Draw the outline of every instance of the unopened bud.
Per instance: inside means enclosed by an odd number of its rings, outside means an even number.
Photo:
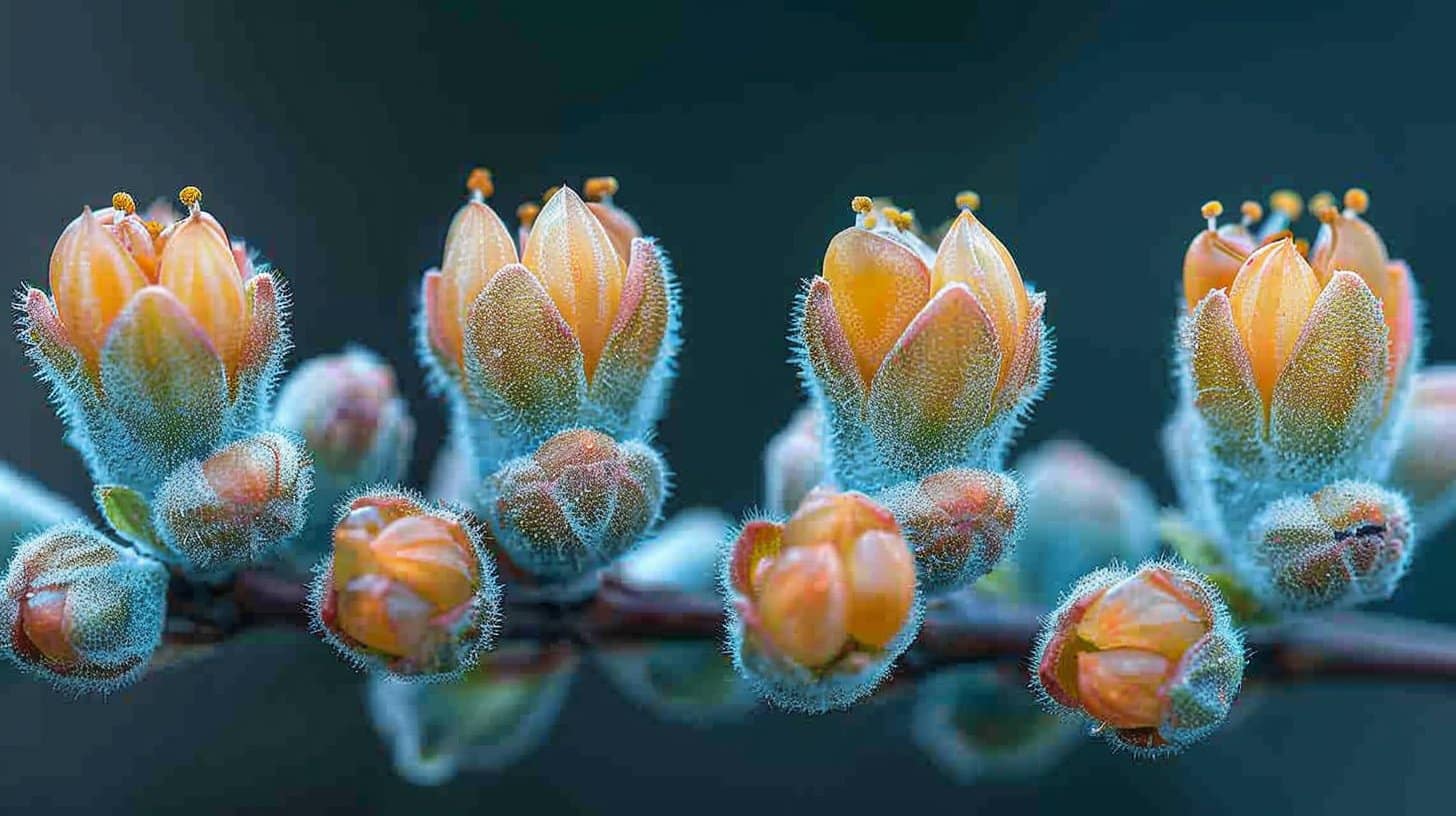
[[[1391,483],[1409,498],[1416,522],[1425,536],[1434,533],[1456,517],[1456,366],[1441,366],[1420,371],[1414,378],[1409,406],[1392,468]]]
[[[793,512],[806,495],[826,479],[826,463],[821,434],[822,418],[814,407],[803,407],[795,414],[789,425],[773,437],[764,452],[765,482],[765,510],[770,516],[781,517]]]
[[[258,561],[302,529],[312,482],[312,465],[305,449],[288,436],[270,431],[230,444],[206,459],[184,464],[159,487],[153,505],[154,523],[164,542],[184,559],[186,568],[203,572]]]
[[[639,442],[616,443],[611,437],[595,431],[580,429],[561,432],[543,443],[534,454],[507,462],[492,478],[496,530],[500,542],[518,564],[542,580],[565,583],[606,565],[633,547],[659,516],[668,480],[662,460],[652,449]]]
[[[977,470],[955,469],[932,474],[914,483],[902,483],[883,492],[877,497],[898,519],[913,550],[923,589],[930,594],[940,594],[962,588],[990,572],[1016,542],[1022,513],[1022,492],[1016,481],[1004,473]]]
[[[1245,660],[1242,640],[1217,589],[1195,572],[1174,564],[1150,562],[1131,573],[1119,566],[1090,573],[1072,588],[1061,606],[1047,616],[1033,661],[1036,671],[1032,682],[1050,709],[1080,716],[1094,723],[1114,745],[1150,756],[1172,753],[1212,732],[1223,722],[1241,684]]]
[[[483,554],[477,534],[463,517],[442,508],[432,507],[407,494],[384,491],[366,494],[354,500],[334,529],[334,551],[318,574],[311,597],[316,621],[324,635],[347,659],[405,678],[449,676],[472,666],[481,650],[488,648],[499,618],[500,593],[492,563]]]
[[[165,612],[168,575],[163,565],[116,545],[83,523],[69,522],[49,529],[21,542],[6,574],[0,609],[0,641],[9,657],[24,669],[76,692],[107,692],[138,678],[160,642]]]

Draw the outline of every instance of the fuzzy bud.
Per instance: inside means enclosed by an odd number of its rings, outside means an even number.
[[[404,678],[436,679],[455,675],[473,665],[480,652],[490,647],[500,614],[500,591],[492,562],[483,554],[477,533],[468,521],[452,511],[428,506],[414,496],[393,492],[373,492],[355,499],[334,528],[334,551],[318,572],[311,596],[316,625],[325,638],[349,660]]]
[[[896,485],[876,497],[895,514],[912,549],[924,592],[941,595],[966,586],[990,572],[1011,549],[1018,537],[1022,513],[1022,492],[1015,479],[1004,473],[955,469],[932,474],[914,483]]]
[[[651,448],[639,442],[618,443],[600,432],[580,429],[561,432],[544,443],[532,455],[507,462],[491,479],[496,535],[516,563],[541,580],[566,583],[608,564],[632,548],[658,519],[667,486],[666,466]]]
[[[1416,523],[1427,536],[1456,518],[1456,366],[1441,366],[1421,371],[1414,379],[1411,399],[1389,481],[1409,498]]]
[[[10,563],[0,601],[0,639],[9,657],[24,669],[76,692],[107,692],[137,679],[160,643],[165,613],[168,576],[163,565],[117,546],[83,523],[75,522],[55,526],[22,542]]]
[[[895,658],[904,651],[918,629],[920,608],[913,557],[893,514],[859,493],[836,493],[821,489],[812,492],[784,525],[755,520],[744,527],[726,555],[724,574],[730,601],[730,644],[738,667],[768,699],[783,707],[815,712],[847,706],[873,689]]]
[[[798,410],[789,424],[772,438],[764,452],[765,486],[765,512],[774,517],[783,517],[793,512],[808,493],[825,480],[827,473],[821,430],[822,418],[811,405]]]
[[[303,529],[312,482],[312,465],[306,450],[291,437],[269,431],[228,445],[204,460],[186,463],[161,485],[152,504],[153,523],[162,541],[173,550],[189,570],[204,571],[228,568],[260,560]]]
[[[1120,566],[1094,571],[1073,586],[1060,606],[1047,616],[1033,659],[1033,684],[1051,710],[1078,715],[1094,724],[1116,746],[1149,756],[1173,753],[1213,732],[1224,720],[1240,687],[1245,661],[1242,640],[1217,589],[1192,570],[1170,563],[1148,562],[1133,573]]]
[[[1271,503],[1251,524],[1248,544],[1263,601],[1278,608],[1302,610],[1351,605],[1390,597],[1408,566],[1414,547],[1410,510],[1403,496],[1366,482],[1341,481],[1306,496],[1291,496]]]

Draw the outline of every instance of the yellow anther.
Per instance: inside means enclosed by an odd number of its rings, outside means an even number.
[[[860,195],[852,197],[851,206],[853,211],[859,214],[868,214],[871,210],[873,206],[871,198],[867,196]]]
[[[583,190],[586,200],[597,201],[614,196],[619,190],[619,183],[615,177],[610,176],[588,178],[584,184]]]
[[[1287,189],[1281,189],[1272,193],[1269,198],[1270,207],[1284,215],[1288,220],[1293,221],[1298,219],[1304,210],[1304,202],[1302,198],[1297,192]]]
[[[1358,188],[1350,188],[1345,192],[1343,201],[1345,208],[1356,214],[1363,214],[1368,209],[1369,203],[1369,195],[1364,189]]]
[[[958,209],[973,211],[979,210],[981,203],[981,198],[977,192],[967,190],[958,193],[955,198],[955,204]]]
[[[1206,219],[1213,219],[1219,217],[1224,211],[1222,203],[1217,200],[1210,200],[1202,205],[1201,210],[1201,215]]]
[[[869,214],[864,217],[862,225],[865,229],[873,230],[877,226],[878,220],[874,214]]]
[[[466,185],[467,189],[485,198],[491,197],[494,191],[493,176],[488,169],[481,167],[473,168],[468,177]]]
[[[1262,206],[1256,201],[1249,200],[1243,202],[1241,206],[1241,212],[1246,224],[1257,222],[1263,218],[1264,211]]]
[[[895,210],[891,213],[887,207],[886,214],[894,226],[901,231],[908,231],[913,228],[914,220],[914,212]]]
[[[523,202],[516,210],[516,215],[519,222],[523,227],[529,228],[533,225],[542,208],[534,202]]]
[[[189,185],[181,189],[178,194],[178,198],[181,203],[190,210],[195,207],[200,205],[200,201],[202,197],[202,193],[198,187]]]
[[[1339,214],[1338,209],[1331,203],[1325,203],[1318,208],[1310,207],[1320,222],[1324,224],[1331,224],[1338,218]]]
[[[113,209],[120,211],[127,215],[133,215],[136,211],[136,205],[134,199],[130,194],[123,191],[120,191],[113,194],[111,201]]]
[[[164,227],[160,222],[153,220],[147,220],[143,225],[151,237],[154,239],[158,237],[164,229]]]
[[[1334,206],[1335,200],[1333,194],[1327,191],[1322,191],[1310,197],[1307,206],[1308,211],[1312,214],[1318,215],[1319,211],[1325,208]]]

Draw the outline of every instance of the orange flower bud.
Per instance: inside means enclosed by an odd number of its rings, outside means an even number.
[[[243,347],[246,303],[242,278],[230,244],[218,223],[197,210],[168,229],[159,275],[159,282],[176,296],[207,335],[223,363],[230,382],[235,378]]]
[[[62,233],[52,253],[50,264],[50,285],[57,312],[66,334],[94,375],[108,330],[134,294],[147,285],[147,278],[133,258],[87,207]]]
[[[1253,253],[1240,270],[1229,292],[1235,323],[1249,355],[1256,383],[1267,406],[1271,400],[1275,385],[1292,355],[1322,288],[1310,266],[1295,248],[1291,239],[1282,239]]]

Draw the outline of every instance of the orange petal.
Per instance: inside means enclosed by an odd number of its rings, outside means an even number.
[[[824,257],[822,277],[827,281],[836,315],[853,354],[862,382],[871,383],[884,359],[914,317],[928,301],[931,295],[930,274],[920,257],[900,243],[858,227],[852,227],[841,232],[831,240]]]
[[[829,663],[843,650],[847,638],[849,602],[844,567],[836,549],[830,544],[785,549],[767,568],[760,582],[756,605],[765,636],[777,651],[800,665],[813,668]]]
[[[1113,651],[1085,652],[1076,655],[1078,698],[1083,709],[1095,719],[1115,728],[1155,728],[1162,722],[1165,704],[1159,690],[1174,665],[1166,658],[1154,653],[1133,649],[1118,649]]]
[[[1213,289],[1228,289],[1233,283],[1246,258],[1254,250],[1254,245],[1246,230],[1235,230],[1236,225],[1224,225],[1217,233],[1204,229],[1192,240],[1185,254],[1183,270],[1183,285],[1187,306],[1190,311]]]
[[[146,277],[131,256],[88,208],[67,227],[58,240],[51,256],[49,273],[51,290],[57,313],[70,339],[94,374],[105,339],[112,322],[135,293],[147,285]]]
[[[348,636],[373,649],[401,657],[410,656],[426,641],[433,612],[431,605],[402,584],[380,575],[364,575],[349,582],[336,593],[337,624]]]
[[[1410,269],[1403,261],[1394,261],[1387,267],[1387,283],[1382,308],[1389,331],[1389,350],[1388,386],[1393,390],[1400,381],[1413,350],[1415,334],[1415,290]]]
[[[587,380],[591,379],[616,319],[626,268],[614,247],[610,235],[575,191],[563,186],[544,206],[534,223],[523,253],[522,262],[541,282],[565,320],[574,330],[581,344]]]
[[[1090,606],[1077,626],[1077,635],[1103,650],[1125,648],[1134,648],[1163,655],[1170,661],[1176,661],[1210,629],[1204,604],[1193,594],[1195,590],[1160,566],[1143,569],[1109,589],[1097,602]]]
[[[232,382],[240,362],[245,330],[244,316],[246,307],[244,287],[231,247],[215,222],[198,211],[174,226],[162,255],[159,282],[176,296],[211,339]]]
[[[898,534],[899,529],[893,515],[886,509],[862,494],[851,492],[836,492],[821,488],[811,492],[784,526],[783,537],[786,546],[793,547],[828,543],[834,545],[842,557],[848,558],[858,538],[866,532],[878,530]]]
[[[1267,406],[1270,401],[1277,381],[1287,364],[1321,289],[1313,271],[1289,239],[1284,239],[1257,250],[1242,267],[1229,292],[1234,320],[1249,356],[1255,382]]]
[[[26,639],[50,661],[66,667],[79,661],[79,654],[71,641],[67,601],[69,594],[65,589],[49,588],[33,592],[22,601],[20,620]]]
[[[1355,214],[1341,214],[1330,224],[1322,225],[1311,254],[1313,266],[1321,284],[1326,284],[1337,270],[1352,271],[1361,277],[1379,299],[1385,299],[1389,257],[1383,240],[1370,224]]]
[[[895,533],[873,530],[858,536],[844,561],[848,575],[849,601],[848,634],[862,644],[876,648],[884,648],[903,629],[912,608],[916,584],[916,576],[914,560],[903,538]]]
[[[747,523],[733,544],[729,572],[731,584],[736,592],[751,597],[756,591],[755,579],[760,574],[760,565],[778,555],[783,545],[781,525],[763,520],[755,520]]]
[[[634,242],[616,321],[603,352],[600,363],[589,384],[589,392],[597,402],[611,407],[625,417],[641,402],[644,386],[658,361],[671,317],[671,305],[664,261],[654,241],[638,239]]]
[[[431,515],[415,515],[399,519],[389,524],[372,544],[372,548],[385,574],[409,587],[413,592],[431,603],[437,612],[447,611],[467,602],[476,590],[478,567],[468,537],[458,524],[450,520]]]
[[[473,303],[495,273],[508,264],[516,263],[518,259],[515,246],[506,227],[494,210],[482,201],[469,201],[457,212],[448,230],[440,273],[442,279],[438,289],[437,318],[431,327],[438,337],[438,345],[458,366],[462,361],[462,325]]]
[[[939,292],[952,282],[965,283],[992,321],[1000,347],[1004,351],[999,380],[1004,379],[1011,366],[1015,348],[1027,319],[1029,307],[1026,289],[1013,258],[1003,244],[968,210],[962,210],[940,244],[931,278],[931,292]]]

